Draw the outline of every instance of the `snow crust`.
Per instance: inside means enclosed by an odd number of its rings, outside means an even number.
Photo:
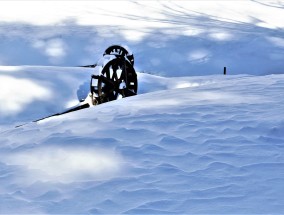
[[[150,214],[157,213],[251,213],[280,213],[284,211],[283,192],[284,172],[283,133],[284,125],[283,118],[284,98],[283,93],[284,75],[254,76],[245,75],[231,76],[211,76],[166,78],[138,72],[139,88],[139,95],[123,99],[57,117],[53,117],[42,121],[11,129],[10,119],[3,124],[0,136],[0,195],[1,213],[35,213],[50,214],[89,213],[93,214],[112,213]],[[64,85],[46,85],[50,91],[57,90],[59,100],[65,96],[62,86],[75,88],[84,83],[84,79],[78,77],[67,68],[59,68],[33,67],[39,74],[33,83],[41,82],[46,77],[52,77],[51,81],[55,83],[64,83]],[[30,67],[20,67],[24,79],[34,78],[34,74]],[[31,104],[32,112],[39,112],[49,102],[40,105],[34,100]],[[56,78],[44,73],[47,69],[57,74]],[[74,81],[63,82],[59,74],[66,74],[65,79]],[[76,98],[76,92],[74,88],[70,97]],[[16,115],[22,123],[27,118]],[[51,109],[45,108],[45,114],[51,113]],[[79,69],[78,73],[84,74],[85,69]]]
[[[284,101],[283,50],[284,4],[280,1],[243,1],[0,1],[0,210],[0,214],[206,214],[284,214],[284,116]],[[122,44],[130,47],[135,57],[135,67],[138,72],[138,95],[57,117],[52,117],[34,124],[29,122],[64,110],[76,104],[88,94],[91,74],[99,74],[101,66],[95,69],[75,67],[97,63],[102,66],[104,62],[99,60],[107,47],[114,44]],[[226,65],[228,76],[221,75]]]

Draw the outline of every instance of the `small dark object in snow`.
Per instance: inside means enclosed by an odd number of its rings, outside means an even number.
[[[132,54],[123,47],[118,45],[113,45],[106,49],[101,60],[102,65],[97,64],[96,66],[101,66],[101,70],[100,75],[92,75],[91,79],[90,88],[91,96],[92,100],[92,104],[95,105],[122,98],[135,95],[137,94],[138,83],[137,82],[137,75],[133,66],[134,64],[134,58]]]

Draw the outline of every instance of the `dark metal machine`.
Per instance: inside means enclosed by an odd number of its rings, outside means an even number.
[[[90,83],[90,92],[92,100],[92,104],[95,105],[115,100],[119,98],[122,98],[135,95],[137,94],[138,85],[137,80],[137,75],[134,68],[134,57],[132,53],[131,53],[123,47],[118,45],[113,45],[106,49],[101,60],[94,67],[100,67],[100,75],[92,75]]]

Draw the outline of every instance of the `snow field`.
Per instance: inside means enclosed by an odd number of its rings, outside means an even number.
[[[283,2],[275,0],[265,1],[250,1],[28,1],[0,1],[0,188],[0,214],[116,214],[120,213],[139,214],[195,214],[199,213],[208,214],[284,214],[284,180],[283,149],[284,131],[283,110],[284,100],[283,51],[284,46],[283,33]],[[106,48],[113,44],[129,45],[135,56],[135,67],[138,72],[139,95],[26,125],[15,129],[15,126],[62,111],[75,104],[88,93],[90,76],[95,70],[74,67],[96,63]],[[226,65],[228,76],[221,75]],[[26,66],[22,65],[46,65],[42,66]]]
[[[8,66],[15,65],[26,65],[73,66],[94,64],[100,58],[106,47],[115,44],[129,45],[135,55],[137,69],[165,76],[197,76],[204,75],[221,74],[225,65],[228,70],[228,74],[235,75],[240,73],[245,74],[263,75],[275,73],[283,73],[283,50],[284,46],[283,33],[283,2],[275,0],[264,3],[260,1],[162,1],[157,2],[145,1],[77,1],[39,1],[4,1],[0,2],[0,64]]]
[[[283,127],[283,75],[258,76],[220,76],[173,78],[164,78],[139,73],[140,90],[146,94],[119,100],[76,112],[30,124],[1,134],[1,213],[21,212],[40,213],[185,213],[276,213],[283,211]]]

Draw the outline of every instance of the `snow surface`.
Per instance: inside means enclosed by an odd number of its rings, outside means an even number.
[[[135,54],[137,69],[165,76],[189,76],[196,75],[221,74],[226,65],[229,74],[259,74],[284,73],[284,43],[283,34],[284,22],[283,1],[270,1],[248,0],[236,1],[214,1],[210,0],[194,1],[66,1],[56,1],[0,1],[0,65],[33,65],[66,66],[89,65],[95,63],[108,46],[114,44],[125,44],[130,47]]]
[[[207,214],[284,214],[284,116],[283,34],[283,1],[92,1],[0,1],[0,188],[0,214],[116,214],[120,213],[141,214],[194,214],[198,213]],[[135,55],[135,67],[138,72],[138,95],[34,123],[29,122],[61,111],[76,104],[87,95],[91,74],[98,71],[74,66],[96,63],[106,48],[113,44],[127,44]],[[221,75],[226,65],[229,76]],[[14,127],[26,123],[20,127]]]
[[[0,135],[0,182],[0,213],[54,213],[58,214],[83,213],[129,213],[133,214],[162,213],[283,213],[284,153],[283,147],[284,135],[283,109],[284,105],[284,75],[254,76],[247,75],[227,76],[218,75],[212,76],[168,78],[138,73],[140,95],[119,100],[35,123],[12,129],[7,120]],[[14,67],[14,71],[21,71],[21,78],[15,80],[24,85],[30,82],[32,92],[35,84],[43,81],[44,77],[51,77],[50,82],[40,86],[48,92],[52,92],[60,87],[64,90],[58,92],[56,100],[62,100],[58,104],[63,107],[69,100],[65,99],[67,89],[81,85],[86,81],[75,77],[77,73],[89,72],[89,69],[74,69],[74,74],[70,68],[32,67]],[[42,101],[33,100],[25,106],[31,108],[30,112],[41,113],[42,108],[50,115],[57,107],[57,101],[50,102],[50,97]],[[22,113],[11,109],[21,123],[28,118]],[[19,76],[13,72],[9,72],[10,80]],[[45,70],[53,71],[54,76],[46,75]],[[62,80],[61,74],[66,74],[67,81]],[[77,98],[76,90],[70,97]],[[33,73],[38,70],[38,77]],[[44,109],[45,104],[50,108]]]

